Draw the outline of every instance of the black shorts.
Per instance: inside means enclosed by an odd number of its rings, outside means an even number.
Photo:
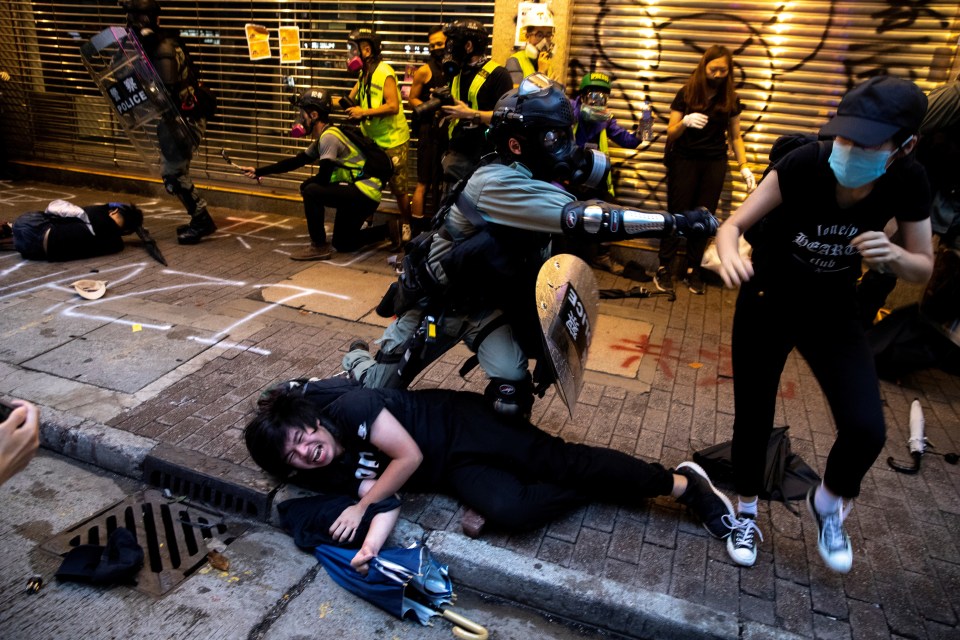
[[[14,247],[25,259],[34,260],[45,260],[46,256],[43,246],[43,237],[51,225],[45,216],[43,212],[29,212],[18,217],[12,224]]]

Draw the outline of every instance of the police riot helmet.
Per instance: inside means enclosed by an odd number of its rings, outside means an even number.
[[[381,53],[381,39],[379,35],[374,32],[372,28],[366,27],[360,27],[350,32],[348,36],[348,42],[352,43],[359,49],[360,41],[368,41],[370,45],[373,57],[378,57]]]
[[[501,157],[520,160],[533,173],[534,177],[547,180],[562,179],[562,166],[569,166],[575,153],[576,144],[573,138],[573,109],[563,90],[562,86],[541,73],[535,73],[524,78],[519,87],[504,94],[493,109],[493,117],[490,124],[490,133]],[[520,140],[520,158],[507,147],[511,137]]]
[[[495,105],[491,123],[491,135],[500,156],[509,161],[517,160],[527,167],[536,179],[594,183],[609,170],[609,161],[604,161],[595,154],[581,152],[576,145],[573,133],[575,120],[572,106],[565,95],[563,86],[538,73],[525,77],[518,88],[506,93]],[[515,153],[508,147],[511,137],[520,142],[520,155]]]
[[[448,51],[452,45],[456,48],[462,49],[464,42],[469,41],[473,43],[473,55],[481,55],[485,52],[489,42],[489,34],[481,22],[474,19],[458,19],[446,25],[443,30],[448,39]],[[458,53],[454,50],[454,54]]]
[[[300,97],[298,103],[299,108],[305,111],[317,111],[322,119],[326,120],[329,116],[331,112],[331,101],[329,93],[324,89],[316,87],[312,87],[304,92]]]

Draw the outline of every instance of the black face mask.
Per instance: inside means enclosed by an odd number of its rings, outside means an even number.
[[[430,50],[430,55],[433,61],[438,65],[442,63],[446,55],[446,51],[442,49],[436,50]]]
[[[707,78],[707,84],[712,88],[717,89],[723,86],[726,81],[726,77],[717,78],[713,77],[709,77],[711,78]]]

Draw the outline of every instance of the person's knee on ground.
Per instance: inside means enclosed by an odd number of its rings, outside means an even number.
[[[499,414],[510,417],[522,419],[529,419],[533,404],[533,386],[529,374],[526,378],[519,380],[509,380],[502,378],[492,378],[484,391],[484,395],[491,403],[493,407]]]

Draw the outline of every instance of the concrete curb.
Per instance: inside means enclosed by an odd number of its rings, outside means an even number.
[[[45,406],[40,408],[41,422],[41,430],[40,437],[42,446],[68,457],[132,478],[141,479],[143,461],[158,443],[152,439],[146,438],[88,420],[77,418]]]
[[[452,567],[451,573],[456,583],[484,593],[504,598],[573,621],[634,637],[662,640],[720,640],[743,639],[798,640],[802,637],[759,623],[739,622],[735,616],[660,593],[628,587],[611,580],[600,580],[589,574],[526,556],[451,532],[433,531],[425,540],[437,557]],[[42,406],[41,444],[46,448],[71,458],[145,482],[144,463],[155,451],[163,453],[162,458],[198,463],[203,454],[180,449],[185,457],[170,454],[179,448],[91,421],[72,417],[62,412]],[[279,501],[311,493],[281,484],[271,489],[260,482],[258,489],[269,493],[270,506],[259,515],[266,524],[278,526],[275,506]],[[238,495],[250,491],[250,483],[242,481],[251,471],[216,459],[213,470],[228,465],[235,467],[238,473],[214,472],[220,485],[233,487]],[[421,537],[424,531],[417,525],[401,519],[397,534],[400,538]]]

